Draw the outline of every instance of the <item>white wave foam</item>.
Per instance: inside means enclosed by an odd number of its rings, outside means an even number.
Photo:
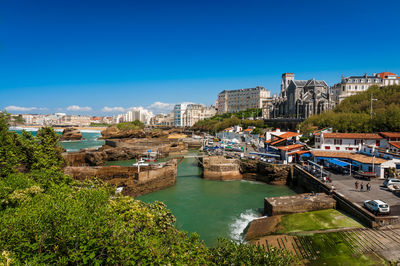
[[[231,239],[237,242],[242,242],[244,241],[244,237],[243,233],[248,224],[253,220],[258,218],[260,214],[256,211],[251,209],[249,209],[244,212],[240,214],[240,216],[236,218],[230,226],[230,233]]]
[[[18,130],[33,131],[38,131],[38,128],[21,127],[20,127],[9,127],[9,130]]]

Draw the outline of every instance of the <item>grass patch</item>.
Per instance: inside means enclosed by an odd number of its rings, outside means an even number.
[[[144,123],[138,120],[136,120],[132,122],[125,122],[117,124],[117,128],[120,130],[136,130],[143,129],[144,127]]]
[[[322,210],[310,212],[284,215],[278,227],[278,234],[295,232],[304,231],[308,231],[323,230],[340,228],[351,227],[363,227],[361,224],[340,212],[336,210],[332,209],[325,209],[327,210]]]
[[[321,233],[308,236],[312,242],[313,248],[319,252],[319,258],[316,260],[310,262],[309,265],[361,265],[365,266],[370,265],[388,265],[388,263],[383,259],[373,254],[355,254],[354,252],[348,244],[339,233],[329,233],[325,234]]]

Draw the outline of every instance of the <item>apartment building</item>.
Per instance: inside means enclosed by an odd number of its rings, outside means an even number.
[[[214,106],[206,107],[201,104],[189,104],[186,109],[184,113],[182,118],[183,122],[183,126],[190,127],[194,125],[197,122],[213,116],[216,114],[216,110]]]
[[[242,111],[253,108],[262,108],[264,103],[270,96],[270,91],[262,87],[258,86],[254,88],[241,89],[235,90],[225,90],[218,94],[217,107],[219,115],[225,113],[230,113]]]
[[[396,85],[400,85],[400,77],[394,73],[388,72],[382,72],[377,74],[375,73],[371,75],[366,74],[362,76],[356,76],[342,77],[341,82],[336,84],[331,88],[332,90],[333,97],[337,104],[341,102],[344,99],[349,96],[354,95],[360,92],[368,90],[369,87],[374,85],[381,86]]]

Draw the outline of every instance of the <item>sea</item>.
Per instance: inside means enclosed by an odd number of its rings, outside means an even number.
[[[87,148],[98,148],[102,146],[105,142],[105,141],[98,138],[102,136],[101,135],[100,130],[80,130],[82,134],[83,139],[78,141],[61,141],[60,144],[67,152],[72,152]],[[36,128],[14,127],[10,127],[9,129],[10,131],[14,131],[18,133],[21,133],[23,129],[29,132],[33,135],[35,136],[38,129]],[[56,133],[61,135],[62,133],[62,129],[55,129]]]

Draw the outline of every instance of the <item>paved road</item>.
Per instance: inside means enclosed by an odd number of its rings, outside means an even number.
[[[364,200],[374,200],[378,199],[382,200],[386,202],[390,205],[392,215],[400,215],[400,198],[382,186],[384,180],[374,179],[368,182],[371,184],[371,191],[366,191],[366,185],[368,181],[359,180],[354,178],[352,176],[348,176],[336,175],[331,173],[329,175],[332,180],[332,185],[334,185],[337,191],[341,193],[354,202],[359,203],[362,207]],[[358,180],[359,184],[364,183],[364,189],[362,192],[359,185],[358,190],[355,189],[355,184],[356,180]]]

